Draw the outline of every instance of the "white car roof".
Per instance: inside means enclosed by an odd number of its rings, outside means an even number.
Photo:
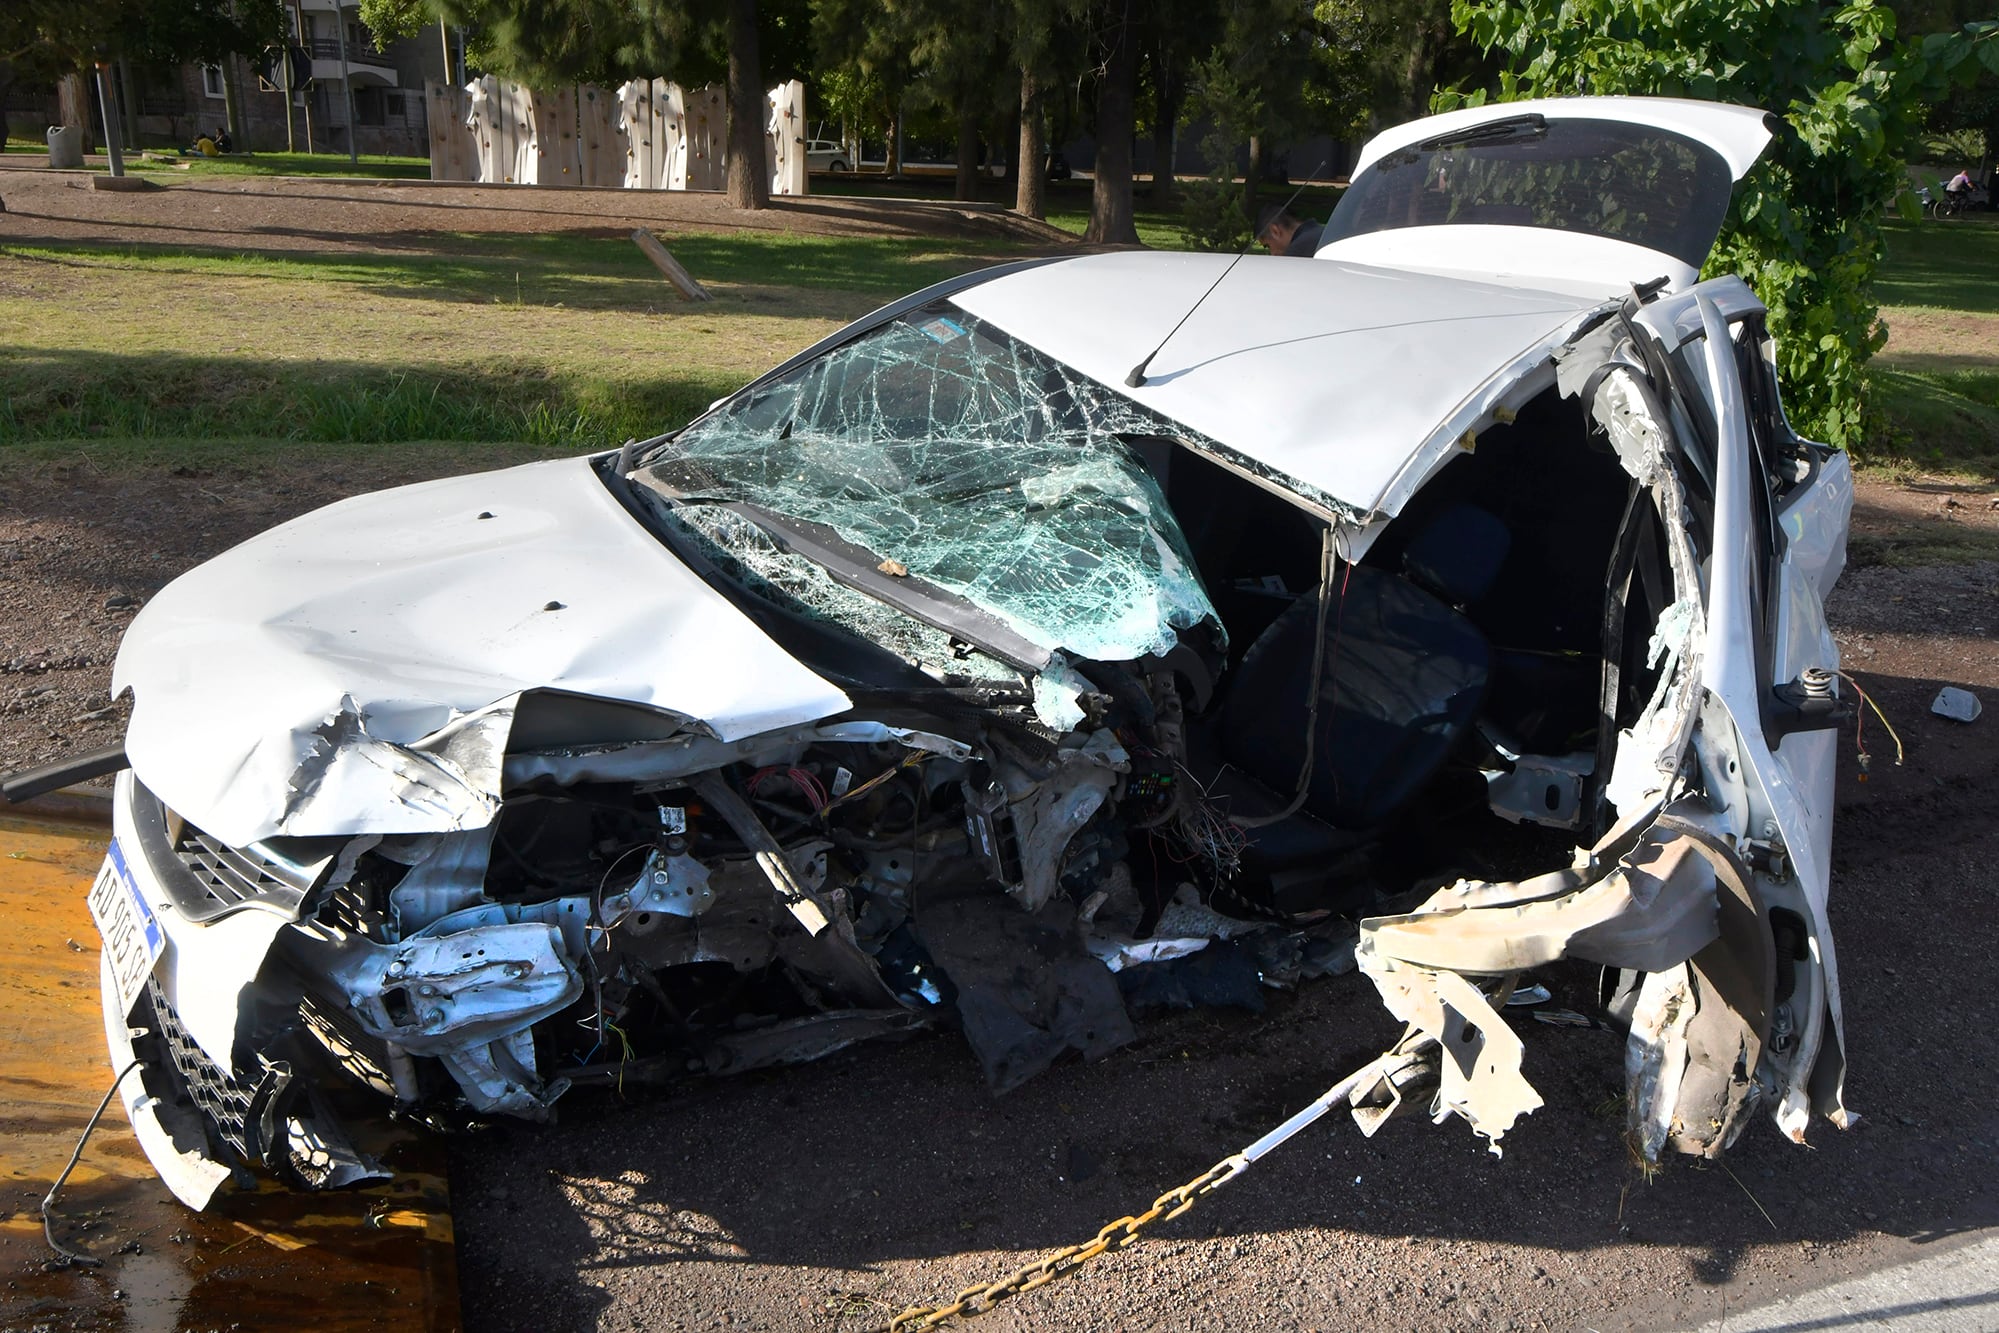
[[[1119,252],[1084,257],[1007,274],[952,296],[953,303],[1119,392],[1183,423],[1256,464],[1276,471],[1356,512],[1394,512],[1426,472],[1423,457],[1449,447],[1492,405],[1485,398],[1510,386],[1526,366],[1544,358],[1602,298],[1322,260],[1246,255],[1205,300],[1200,298],[1233,259],[1227,255]],[[1150,363],[1144,385],[1128,388],[1125,377],[1199,301],[1199,307]]]

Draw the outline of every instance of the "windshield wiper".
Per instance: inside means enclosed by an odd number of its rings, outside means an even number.
[[[1415,146],[1417,152],[1430,153],[1511,140],[1543,138],[1547,132],[1546,117],[1539,113],[1526,113],[1489,122],[1455,133],[1424,141]]]
[[[1005,622],[962,597],[910,573],[885,573],[883,556],[841,538],[831,527],[781,515],[745,502],[728,502],[719,506],[758,526],[781,548],[820,566],[835,582],[878,600],[932,627],[955,636],[1019,670],[1035,673],[1047,668],[1052,653],[1013,630]]]

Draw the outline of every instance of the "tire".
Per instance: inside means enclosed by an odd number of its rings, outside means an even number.
[[[841,173],[847,172],[851,169],[844,161],[836,159],[829,164],[828,170],[832,172]]]

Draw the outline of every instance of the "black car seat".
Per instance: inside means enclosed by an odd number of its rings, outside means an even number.
[[[1454,504],[1434,517],[1404,551],[1405,576],[1365,566],[1338,573],[1329,610],[1312,772],[1304,809],[1326,823],[1351,831],[1378,828],[1430,782],[1475,718],[1485,693],[1491,661],[1487,640],[1457,607],[1476,599],[1489,585],[1511,542],[1499,520],[1472,506]],[[1296,599],[1246,651],[1220,714],[1217,739],[1224,759],[1285,802],[1295,792],[1304,750],[1318,596],[1315,590]]]

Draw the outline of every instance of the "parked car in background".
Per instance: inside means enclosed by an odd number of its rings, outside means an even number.
[[[111,850],[90,901],[102,932],[105,1025],[128,1116],[167,1184],[196,1208],[246,1164],[316,1188],[374,1175],[326,1089],[352,1085],[409,1114],[547,1117],[571,1089],[772,1066],[927,1026],[959,1030],[996,1091],[1067,1055],[1115,1052],[1148,996],[1198,1000],[1357,970],[1373,984],[1429,1073],[1363,1088],[1370,1125],[1403,1108],[1462,1118],[1495,1144],[1540,1102],[1504,1010],[1522,976],[1563,965],[1601,969],[1601,1019],[1621,1026],[1635,1148],[1717,1155],[1759,1113],[1800,1141],[1816,1115],[1844,1125],[1841,1007],[1827,905],[1835,727],[1846,708],[1822,600],[1841,570],[1852,484],[1845,456],[1797,435],[1783,415],[1764,307],[1740,278],[1697,280],[1731,195],[1770,138],[1762,112],[1685,100],[1581,99],[1484,107],[1418,121],[1371,142],[1312,259],[1120,252],[1007,264],[916,292],[803,350],[682,426],[608,452],[364,495],[293,520],[177,578],[141,611],[123,640],[113,687],[134,697]]]
[[[809,140],[804,148],[808,171],[848,172],[853,169],[854,157],[845,146],[833,141],[821,140]]]

